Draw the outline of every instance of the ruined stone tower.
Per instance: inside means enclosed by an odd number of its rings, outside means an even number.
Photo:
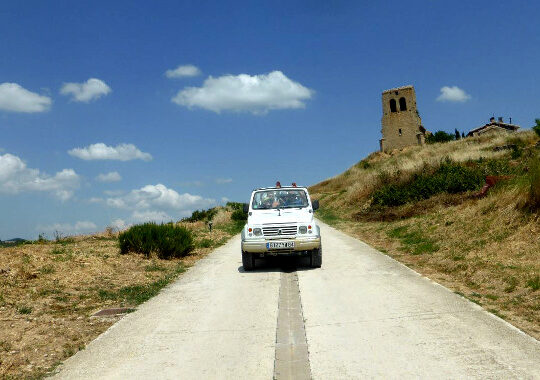
[[[415,90],[413,86],[405,86],[387,90],[382,93],[382,108],[383,112],[382,121],[382,138],[380,141],[380,149],[385,152],[413,145],[425,145],[425,130],[421,123],[421,119],[417,110]]]

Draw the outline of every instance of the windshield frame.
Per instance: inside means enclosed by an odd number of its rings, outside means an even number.
[[[286,188],[284,189],[268,189],[256,191],[254,192],[251,203],[251,209],[255,211],[264,210],[302,209],[310,206],[310,199],[306,190],[301,188]],[[264,194],[268,194],[265,199],[261,199]],[[294,201],[291,197],[295,197]],[[270,200],[273,204],[269,204]]]

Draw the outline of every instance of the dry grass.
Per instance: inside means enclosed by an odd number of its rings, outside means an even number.
[[[448,156],[457,161],[466,161],[471,159],[499,157],[510,152],[494,152],[492,147],[516,142],[530,147],[537,139],[530,131],[509,137],[486,137],[429,146],[423,149],[414,147],[392,155],[375,153],[346,172],[314,186],[311,191],[313,198],[321,198],[321,218],[352,235],[356,236],[389,255],[479,304],[535,337],[540,339],[540,215],[526,207],[529,195],[529,182],[519,178],[497,186],[486,198],[478,199],[470,194],[460,195],[441,194],[420,202],[386,209],[379,212],[366,206],[370,193],[380,185],[377,173],[381,170],[400,170],[405,177],[426,164],[433,164]]]
[[[398,175],[404,182],[415,173],[420,172],[425,166],[436,166],[447,157],[456,162],[464,162],[481,158],[497,158],[508,154],[508,150],[494,151],[493,147],[504,145],[511,143],[530,144],[536,140],[536,135],[530,131],[526,131],[509,135],[495,137],[483,136],[454,141],[448,143],[428,145],[424,147],[410,147],[390,153],[377,152],[372,154],[343,173],[337,176],[310,187],[310,193],[312,197],[327,201],[334,208],[347,208],[352,205],[361,206],[368,201],[368,196],[384,182],[384,178]]]
[[[110,231],[92,236],[79,236],[42,244],[32,244],[0,249],[0,378],[33,378],[41,376],[61,361],[79,350],[117,321],[121,317],[97,318],[90,315],[104,308],[119,307],[134,307],[137,303],[154,294],[161,287],[218,245],[223,244],[231,235],[228,231],[216,229],[210,233],[203,222],[184,224],[194,233],[196,243],[206,239],[212,243],[206,247],[198,246],[193,253],[185,258],[172,260],[146,259],[141,255],[120,255],[115,232]],[[228,222],[223,218],[220,222],[225,226]]]

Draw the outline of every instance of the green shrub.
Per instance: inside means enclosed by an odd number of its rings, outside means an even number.
[[[533,210],[540,210],[540,159],[537,158],[531,162],[529,173],[529,179],[530,181],[528,198],[527,203],[529,207]]]
[[[467,191],[476,190],[480,188],[484,182],[484,176],[480,168],[471,168],[446,160],[434,172],[430,172],[425,169],[421,174],[415,174],[409,182],[405,183],[392,183],[385,185],[373,193],[372,204],[380,206],[398,206],[410,202],[426,199],[436,194],[445,192],[454,194]]]
[[[535,121],[536,125],[532,128],[535,133],[540,137],[540,119],[535,119]]]
[[[153,252],[161,259],[167,259],[185,256],[194,249],[193,238],[191,232],[184,227],[171,224],[164,224],[147,223],[133,226],[119,235],[120,254],[126,254],[131,252],[144,254],[148,258]]]
[[[227,202],[226,205],[227,208],[234,210],[242,210],[243,208],[243,203],[237,202]]]
[[[532,277],[527,281],[527,286],[534,290],[535,291],[540,289],[540,276],[536,275],[538,276]]]
[[[197,242],[197,246],[201,248],[209,248],[213,246],[213,242],[211,239],[205,238]]]
[[[193,211],[191,217],[184,218],[181,220],[187,222],[206,221],[211,221],[216,214],[218,210],[214,207],[207,210],[197,210]]]
[[[438,131],[433,134],[426,136],[426,140],[425,138],[426,143],[430,144],[437,143],[443,143],[448,142],[454,140],[456,136],[454,134],[450,134],[443,131]]]
[[[231,219],[235,221],[246,221],[248,217],[247,213],[244,213],[243,209],[236,209],[231,215]]]
[[[32,312],[33,308],[28,306],[21,306],[16,310],[21,314],[30,314]]]

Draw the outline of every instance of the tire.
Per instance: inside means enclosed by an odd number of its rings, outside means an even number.
[[[310,266],[313,268],[320,268],[322,265],[322,246],[317,249],[312,250],[310,256]]]
[[[247,252],[242,252],[242,260],[244,271],[250,271],[254,269],[255,265],[255,255],[251,253]]]

